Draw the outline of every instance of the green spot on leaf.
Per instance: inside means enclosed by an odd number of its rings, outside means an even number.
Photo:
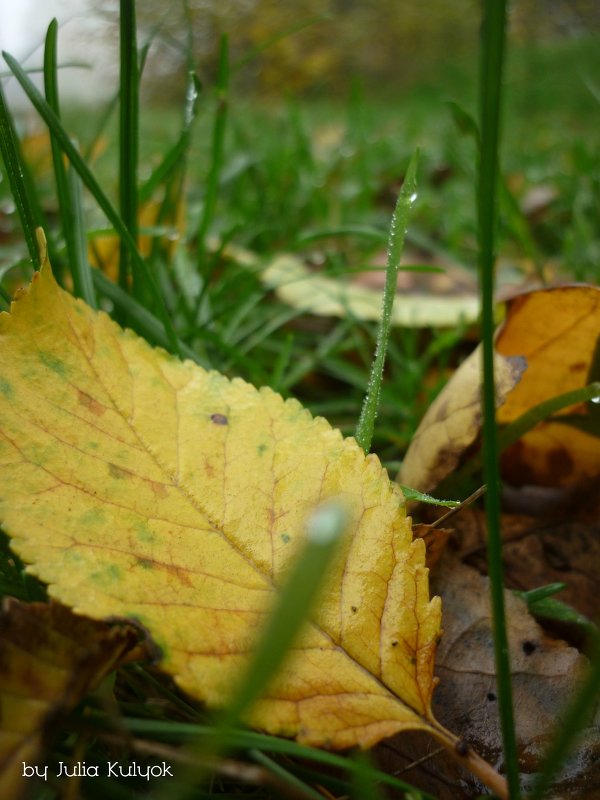
[[[83,513],[80,518],[80,524],[87,526],[94,526],[99,524],[103,522],[106,518],[105,511],[101,508],[93,508]]]
[[[39,358],[42,363],[58,375],[62,377],[66,377],[68,370],[63,361],[51,354],[40,351],[39,354]]]
[[[154,533],[143,523],[140,522],[135,524],[135,530],[139,541],[148,543],[149,542],[153,542],[155,539]]]
[[[90,576],[91,581],[102,586],[110,586],[121,581],[122,579],[122,571],[119,566],[112,564],[92,573]]]

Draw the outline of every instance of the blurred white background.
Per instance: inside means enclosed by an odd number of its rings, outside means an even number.
[[[32,68],[42,66],[44,41],[49,23],[55,16],[59,23],[58,46],[58,65],[76,62],[82,66],[70,66],[60,70],[61,96],[93,103],[104,98],[111,93],[117,75],[118,43],[114,41],[114,50],[110,45],[110,40],[103,34],[104,22],[91,7],[90,0],[0,0],[0,48],[10,53],[25,67]],[[14,79],[5,80],[4,87],[11,104],[23,105],[27,103]],[[8,72],[8,68],[2,59],[0,70],[3,76]],[[41,77],[37,75],[36,83],[41,86]]]

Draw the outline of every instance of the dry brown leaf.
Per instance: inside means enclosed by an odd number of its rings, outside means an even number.
[[[430,492],[456,467],[463,453],[477,439],[482,420],[480,390],[481,370],[481,350],[479,346],[463,363],[428,409],[419,426],[404,459],[398,478],[401,483],[423,492]],[[512,388],[518,383],[525,366],[523,359],[506,357],[496,354],[495,369],[497,402],[501,403]]]
[[[508,424],[535,405],[565,392],[584,387],[588,381],[588,374],[600,331],[600,289],[592,286],[563,286],[521,295],[509,301],[506,320],[497,337],[496,350],[504,356],[524,356],[527,360],[527,371],[517,387],[512,390],[498,413],[499,424]],[[508,482],[519,485],[524,483],[549,486],[570,486],[600,477],[600,439],[567,424],[547,421],[540,423],[504,453],[502,460],[503,473]],[[586,406],[582,405],[563,410],[560,414],[577,414],[586,417]]]
[[[444,551],[445,546],[452,533],[452,529],[435,527],[431,524],[423,523],[413,523],[413,535],[422,538],[425,543],[426,549],[426,563],[428,568],[434,567]]]
[[[26,604],[7,598],[0,616],[0,797],[15,800],[27,791],[28,781],[23,776],[22,763],[35,764],[43,747],[46,731],[59,714],[67,713],[112,670],[117,667],[139,638],[138,632],[130,626],[114,626],[78,617],[61,605],[40,603]]]
[[[598,574],[600,562],[600,524],[597,518],[594,524],[578,520],[571,513],[567,517],[554,514],[544,518],[512,514],[502,514],[503,559],[506,584],[509,588],[527,590],[551,583],[562,582],[568,586],[556,597],[571,605],[581,613],[592,619],[600,617],[600,598],[598,594]],[[484,512],[478,509],[465,509],[457,516],[455,522],[455,534],[460,544],[457,555],[482,572],[487,572],[486,547],[486,521]]]
[[[444,634],[438,653],[438,667],[442,680],[434,702],[436,715],[494,763],[498,763],[502,750],[497,702],[488,579],[452,558],[444,558],[437,567],[431,584],[444,601]],[[560,719],[560,713],[587,667],[587,660],[577,650],[547,636],[529,614],[523,601],[506,591],[505,597],[512,665],[517,738],[523,789],[527,791]],[[393,739],[390,747],[380,749],[386,769],[400,772],[403,779],[414,781],[443,800],[467,800],[478,796],[485,788],[432,745],[406,737]],[[577,751],[569,760],[548,800],[596,800],[600,791],[600,710],[583,731]],[[405,769],[413,760],[417,764],[411,769]],[[428,747],[429,757],[423,758],[423,752]]]

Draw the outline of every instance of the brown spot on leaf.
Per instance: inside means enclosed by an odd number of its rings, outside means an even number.
[[[106,412],[106,408],[91,396],[78,388],[78,403],[97,416],[101,416]]]
[[[130,473],[126,470],[125,470],[111,462],[112,463],[108,463],[108,469],[111,476],[117,479],[122,480],[126,479],[130,477]]]
[[[228,425],[228,418],[224,415],[219,413],[211,414],[210,418],[212,422],[218,425]]]
[[[156,496],[162,498],[167,498],[168,494],[167,490],[164,484],[154,481],[150,481],[150,485],[152,490]]]

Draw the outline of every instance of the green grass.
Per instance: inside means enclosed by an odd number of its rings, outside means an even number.
[[[371,96],[356,83],[346,102],[288,101],[265,107],[236,96],[224,39],[215,86],[200,89],[191,74],[179,108],[136,107],[137,78],[145,50],[135,53],[133,4],[123,3],[121,93],[130,100],[109,116],[60,107],[55,25],[49,28],[46,47],[45,101],[15,61],[6,59],[52,133],[53,172],[20,172],[21,148],[10,111],[2,107],[0,138],[6,178],[0,187],[5,205],[12,196],[18,213],[5,214],[0,263],[5,308],[12,291],[39,264],[33,229],[43,221],[56,274],[77,295],[101,307],[152,342],[199,363],[299,398],[314,414],[322,414],[349,436],[355,431],[371,375],[375,376],[368,419],[358,430],[363,448],[374,450],[391,469],[396,467],[423,413],[448,376],[473,345],[473,333],[460,327],[447,331],[393,329],[380,335],[379,360],[374,364],[378,327],[369,322],[310,318],[284,306],[261,283],[256,264],[247,267],[228,252],[228,244],[246,247],[263,262],[282,250],[297,252],[335,276],[381,262],[398,193],[416,146],[420,148],[418,200],[411,209],[406,245],[475,271],[480,252],[487,276],[485,340],[491,343],[491,260],[495,248],[505,262],[521,264],[526,255],[531,273],[544,275],[551,261],[565,278],[598,282],[600,275],[600,149],[597,143],[598,100],[589,86],[598,72],[598,42],[586,39],[509,53],[497,208],[494,204],[499,96],[480,107],[482,181],[478,227],[475,196],[477,178],[475,69],[457,70],[441,85],[421,85],[400,98]],[[315,781],[342,795],[359,796],[371,782],[405,792],[407,785],[358,759],[348,759],[235,728],[228,730],[228,743],[238,759],[254,760],[292,790],[313,797]],[[148,670],[126,667],[116,679],[123,727],[151,742],[212,741],[219,725]],[[85,751],[90,763],[104,758],[110,745],[101,737],[113,723],[96,695],[67,723],[53,753],[62,758],[74,742],[97,741]],[[490,549],[500,656],[501,698],[512,800],[519,796],[502,615],[499,541],[496,535]],[[85,243],[105,228],[114,228],[121,236],[117,283],[89,264]],[[40,591],[10,559],[2,541],[0,589],[30,600]],[[141,256],[137,207],[153,199],[159,209],[148,257]],[[577,726],[577,714],[595,691],[591,681],[576,699],[552,759],[562,757]],[[557,192],[538,216],[527,216],[520,207],[529,190],[550,185]],[[488,481],[496,485],[493,411],[488,373]],[[232,797],[239,788],[233,779],[217,774],[205,796]],[[165,240],[177,229],[175,208],[181,203],[185,223],[174,258]],[[136,798],[144,787],[111,783],[111,797]],[[108,143],[105,151],[93,165],[89,154],[101,128]],[[500,76],[500,61],[488,62],[488,89]],[[84,796],[106,795],[107,788],[89,781]],[[491,529],[497,526],[497,497],[492,490]],[[397,264],[397,252],[390,253],[388,280]],[[551,774],[549,767],[536,795],[541,797]],[[253,796],[270,797],[266,788]],[[457,102],[453,113],[445,101]]]

